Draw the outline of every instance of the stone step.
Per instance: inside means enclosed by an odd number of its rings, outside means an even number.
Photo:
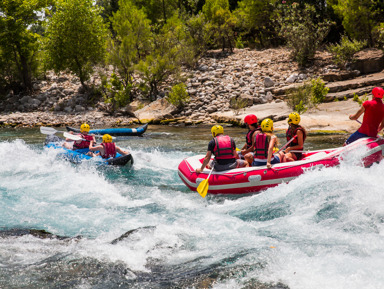
[[[343,100],[346,98],[353,98],[355,94],[356,95],[361,96],[365,94],[371,95],[370,94],[372,90],[375,86],[366,86],[364,87],[363,87],[355,89],[351,89],[343,91],[332,93],[328,93],[325,98],[324,101],[325,102],[330,102],[336,100]]]
[[[365,75],[352,79],[348,80],[329,83],[325,84],[327,85],[325,86],[329,88],[329,93],[331,93],[349,90],[351,89],[355,89],[368,86],[374,86],[381,85],[384,81],[384,75],[383,71],[378,73],[370,74],[369,75]]]
[[[384,72],[378,72],[380,73],[375,73],[367,75],[360,76],[353,79],[345,80],[346,81],[341,81],[326,83],[326,85],[329,89],[329,94],[340,92],[343,92],[351,90],[358,90],[360,88],[379,86],[382,86],[384,82]],[[283,98],[283,96],[287,94],[288,91],[303,85],[302,83],[296,83],[290,85],[278,88],[272,90],[272,93],[279,98]],[[356,93],[360,96],[361,94]],[[363,92],[363,94],[367,92]]]

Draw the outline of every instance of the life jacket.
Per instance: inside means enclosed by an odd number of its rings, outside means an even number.
[[[75,141],[73,145],[73,149],[80,149],[89,148],[90,142],[91,141],[93,140],[93,136],[89,135],[85,135],[81,134],[80,135],[84,140],[83,140],[79,143],[78,143]]]
[[[299,126],[295,129],[288,128],[286,131],[286,137],[287,141],[290,141],[296,134],[297,136],[297,131],[300,130],[303,132],[303,142],[305,141],[306,137],[306,133],[304,129],[300,126]],[[296,146],[300,143],[298,143],[298,139],[297,137],[288,145],[289,147]]]
[[[230,159],[235,158],[233,155],[233,151],[235,148],[234,142],[232,138],[226,135],[220,135],[216,137],[214,137],[215,145],[213,152],[215,156],[215,159]]]
[[[256,135],[255,146],[255,151],[254,158],[261,159],[266,159],[268,156],[268,152],[270,139],[268,137],[265,133],[260,133]]]
[[[115,143],[101,143],[101,144],[104,148],[104,154],[100,156],[105,159],[113,157],[112,158],[116,157],[116,148]]]
[[[248,150],[252,145],[252,136],[254,132],[258,131],[262,132],[261,127],[257,127],[257,128],[253,130],[249,130],[247,134],[246,135],[246,144]]]
[[[256,129],[254,130],[249,130],[247,134],[246,135],[246,144],[248,150],[252,145],[252,137],[253,133],[257,130]]]

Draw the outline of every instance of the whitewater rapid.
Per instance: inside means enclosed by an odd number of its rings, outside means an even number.
[[[360,167],[353,162],[343,162],[340,167],[311,170],[287,184],[282,184],[259,194],[233,197],[223,196],[209,196],[205,199],[187,189],[177,175],[177,166],[183,158],[197,153],[187,145],[176,150],[167,146],[165,136],[157,146],[141,146],[130,141],[120,144],[132,152],[135,162],[133,169],[100,168],[87,164],[76,166],[57,158],[54,150],[43,149],[41,145],[29,144],[20,139],[0,142],[0,157],[2,161],[0,168],[0,230],[23,229],[45,230],[53,234],[70,238],[39,238],[30,234],[0,237],[0,287],[11,288],[31,284],[33,289],[42,286],[53,287],[70,282],[79,288],[92,288],[97,284],[103,288],[115,288],[117,283],[126,288],[169,288],[178,284],[182,288],[198,287],[204,279],[213,288],[241,288],[261,283],[280,288],[331,288],[335,289],[382,288],[384,284],[384,240],[383,236],[384,208],[384,193],[382,183],[384,163],[376,164],[369,168]],[[51,272],[62,272],[56,280],[48,281]],[[115,243],[110,243],[129,230],[133,232]],[[74,272],[74,264],[83,264],[79,272]]]

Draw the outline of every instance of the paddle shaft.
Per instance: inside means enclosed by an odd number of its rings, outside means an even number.
[[[297,136],[296,134],[295,136],[294,136],[282,147],[281,147],[277,153],[278,153],[282,150],[286,148]]]

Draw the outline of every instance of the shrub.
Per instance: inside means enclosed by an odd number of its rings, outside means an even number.
[[[232,109],[235,115],[237,115],[239,114],[241,109],[244,109],[247,105],[248,100],[238,97],[233,97],[230,101],[230,106]]]
[[[311,80],[311,93],[312,99],[311,99],[314,105],[318,104],[324,101],[325,96],[328,94],[329,88],[324,86],[326,85],[325,84],[323,80],[319,77],[319,78]]]
[[[183,107],[187,101],[188,102],[190,99],[190,98],[186,89],[186,85],[184,83],[180,83],[173,86],[167,98],[168,102],[176,106],[177,107]]]
[[[359,41],[355,40],[351,41],[346,35],[343,35],[339,44],[330,44],[328,47],[328,51],[332,54],[334,63],[341,68],[345,68],[346,64],[353,61],[353,55],[357,52],[361,50],[367,45],[367,41]]]
[[[364,94],[360,100],[359,96],[356,94],[354,94],[353,97],[353,101],[358,102],[360,106],[361,105],[362,105],[363,102],[367,100],[368,100],[368,98],[367,94]]]
[[[301,86],[291,90],[287,94],[287,103],[289,107],[298,112],[301,113],[305,112],[308,109],[316,106],[323,101],[329,90],[325,85],[321,77],[316,79],[312,79],[306,82]]]
[[[306,4],[304,9],[301,9],[299,4],[295,2],[291,5],[286,4],[281,6],[281,14],[278,20],[281,27],[279,34],[286,40],[287,46],[291,48],[293,58],[297,61],[300,66],[304,66],[309,60],[314,58],[316,50],[327,35],[330,29],[331,23],[328,21],[321,22],[319,17],[316,13],[314,6]]]
[[[109,80],[104,76],[102,76],[102,92],[106,103],[112,104],[113,111],[128,104],[131,100],[131,93],[132,87],[131,85],[125,86],[123,84],[116,74],[112,73]]]

